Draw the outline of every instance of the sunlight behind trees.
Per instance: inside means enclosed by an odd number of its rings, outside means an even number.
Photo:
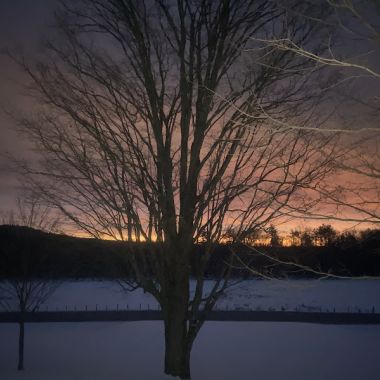
[[[165,373],[190,379],[190,356],[194,341],[203,323],[199,312],[211,310],[228,284],[234,254],[216,278],[212,290],[206,295],[203,287],[205,270],[216,245],[226,238],[237,242],[255,238],[260,230],[269,234],[271,245],[280,246],[281,240],[276,229],[276,221],[311,213],[321,200],[310,195],[310,189],[321,189],[324,182],[337,172],[337,162],[347,151],[340,143],[340,130],[326,131],[324,124],[331,114],[330,93],[331,76],[327,66],[313,59],[307,59],[297,51],[270,43],[275,38],[288,39],[297,46],[304,46],[318,58],[329,49],[324,39],[335,25],[321,25],[320,20],[331,20],[331,9],[307,2],[291,1],[258,1],[236,0],[232,1],[98,0],[62,1],[55,17],[55,28],[39,55],[30,58],[10,50],[9,55],[29,78],[28,92],[37,104],[32,113],[16,114],[17,121],[40,155],[40,161],[35,165],[17,160],[25,183],[75,227],[95,238],[109,238],[134,244],[125,244],[128,259],[134,273],[133,282],[155,297],[163,310],[165,330]],[[196,244],[201,240],[205,249],[196,264],[194,294],[190,293],[190,260]],[[148,256],[140,254],[140,242],[151,248]],[[305,230],[300,237],[301,242],[307,242]]]

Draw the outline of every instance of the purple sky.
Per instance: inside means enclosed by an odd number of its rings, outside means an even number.
[[[43,36],[46,35],[47,27],[51,19],[51,10],[54,5],[55,1],[49,0],[0,0],[0,50],[1,52],[10,47],[15,47],[20,48],[31,53],[38,50],[38,43]],[[0,57],[0,107],[9,109],[9,106],[23,108],[31,103],[22,94],[22,86],[25,80],[8,58],[1,54]],[[0,150],[1,154],[8,153],[19,157],[23,152],[25,157],[30,157],[31,153],[24,154],[29,147],[26,141],[16,133],[16,126],[14,121],[2,112],[0,110]],[[15,176],[9,168],[9,161],[1,155],[0,158],[0,210],[9,209],[13,207],[16,196],[17,185],[17,181]]]
[[[58,0],[0,0],[0,52],[9,47],[20,48],[31,54],[39,52],[39,43],[49,32],[49,25],[52,21],[52,11]],[[10,167],[10,161],[3,154],[8,153],[17,157],[32,158],[34,154],[30,151],[31,145],[16,132],[17,126],[0,108],[0,211],[9,210],[14,207],[17,194],[18,182],[15,175]],[[0,107],[6,108],[13,107],[26,110],[31,110],[31,100],[22,95],[22,85],[25,84],[25,79],[5,55],[0,54]],[[378,95],[378,81],[365,81],[365,85],[359,85],[361,90]],[[373,55],[372,62],[376,62],[376,55],[379,59],[379,50]],[[379,63],[374,65],[379,67]]]

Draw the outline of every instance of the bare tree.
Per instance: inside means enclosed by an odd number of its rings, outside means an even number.
[[[0,249],[0,261],[4,277],[0,279],[0,308],[4,310],[16,311],[20,313],[19,325],[18,370],[24,370],[24,350],[25,330],[24,313],[33,312],[43,305],[59,285],[59,281],[53,281],[45,277],[39,278],[35,272],[40,266],[46,266],[47,260],[45,253],[46,249],[40,235],[30,228],[33,227],[52,232],[57,230],[59,220],[52,217],[52,212],[48,207],[40,204],[39,197],[33,196],[28,199],[18,199],[18,209],[3,216],[3,221],[9,225],[20,226],[19,230],[15,230],[7,237],[3,227],[3,240]]]
[[[302,202],[304,188],[320,182],[332,169],[336,138],[319,133],[315,104],[321,101],[319,88],[313,80],[325,80],[313,63],[306,63],[293,52],[258,47],[254,55],[244,53],[244,49],[257,46],[253,36],[269,37],[275,30],[291,37],[300,44],[308,43],[318,25],[285,11],[270,1],[163,1],[84,0],[80,2],[64,2],[57,16],[57,38],[47,43],[44,57],[36,63],[13,57],[33,79],[33,95],[40,105],[39,110],[19,121],[25,132],[39,146],[43,159],[39,167],[22,166],[31,186],[79,228],[94,237],[150,243],[150,255],[139,255],[139,244],[125,244],[137,284],[153,295],[163,308],[165,329],[165,373],[183,378],[190,378],[190,352],[195,338],[204,321],[202,312],[212,309],[219,295],[227,285],[229,266],[224,269],[209,293],[204,290],[204,272],[214,244],[231,231],[240,240],[281,216],[285,205]],[[204,242],[204,253],[197,264],[195,294],[190,294],[190,259],[196,241]],[[286,122],[302,123],[306,128],[301,130],[286,127]],[[305,13],[310,5],[293,2],[295,8]],[[146,276],[148,266],[155,275]],[[320,53],[320,46],[315,42],[315,52]],[[274,123],[272,115],[284,124]]]
[[[349,221],[355,223],[380,224],[380,157],[379,100],[378,85],[380,74],[377,57],[380,51],[380,26],[379,22],[380,4],[378,0],[325,0],[320,3],[331,10],[330,17],[326,19],[314,14],[303,12],[302,17],[311,18],[316,22],[327,27],[330,31],[324,42],[327,48],[323,54],[317,54],[306,45],[300,43],[290,36],[273,35],[269,38],[258,37],[257,41],[273,49],[297,54],[300,58],[331,70],[331,75],[335,78],[329,86],[336,89],[337,96],[343,99],[343,117],[335,121],[334,126],[325,128],[326,132],[342,132],[351,135],[345,139],[346,148],[337,158],[335,163],[339,176],[329,179],[312,190],[316,192],[318,209],[294,208],[288,212],[295,217]],[[290,8],[288,2],[284,1],[280,5],[289,12],[298,14],[299,10]],[[339,45],[334,48],[333,41],[339,41]],[[303,128],[302,124],[293,128]]]
[[[337,231],[330,225],[322,224],[322,225],[315,229],[314,230],[314,236],[315,244],[321,246],[327,246],[331,245],[336,241],[337,237]]]
[[[272,224],[266,229],[266,231],[270,239],[270,243],[269,243],[272,247],[276,247],[281,246],[282,242],[282,240],[279,235],[277,228]]]
[[[303,13],[302,17],[307,18],[311,18],[316,22],[326,27],[330,32],[324,42],[328,48],[321,54],[317,54],[306,46],[293,39],[290,35],[283,38],[274,34],[269,38],[262,38],[258,40],[277,49],[284,51],[291,51],[304,58],[325,66],[347,69],[346,74],[350,75],[349,79],[358,78],[351,69],[356,70],[359,74],[372,77],[374,79],[380,79],[380,73],[374,64],[370,62],[369,58],[374,55],[380,42],[380,31],[379,24],[380,4],[378,0],[365,0],[361,1],[349,0],[322,0],[320,5],[330,9],[329,18],[320,18],[317,14]],[[341,46],[341,44],[334,46],[333,39],[340,39],[343,44],[354,44],[354,49],[357,42],[365,46],[365,50],[360,52],[353,50],[351,46]],[[288,12],[293,13],[299,13],[300,9],[291,9],[288,2],[279,0],[279,5]],[[342,78],[344,82],[348,78]]]
[[[42,198],[39,194],[25,192],[22,197],[18,197],[16,207],[15,209],[0,212],[0,219],[3,225],[4,224],[19,226],[24,226],[44,231],[55,233],[59,233],[62,226],[62,222],[59,216],[52,209],[42,202]]]

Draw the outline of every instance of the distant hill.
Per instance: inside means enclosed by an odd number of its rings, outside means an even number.
[[[52,277],[112,277],[116,275],[115,271],[127,266],[126,261],[120,262],[122,249],[120,242],[75,237],[66,235],[49,233],[23,226],[0,225],[0,277],[5,277],[22,275]]]
[[[75,237],[61,234],[48,233],[27,227],[8,225],[0,225],[0,278],[23,276],[24,277],[73,278],[110,278],[131,277],[133,273],[128,262],[128,257],[131,251],[137,252],[136,259],[141,261],[145,274],[154,277],[154,267],[149,256],[157,254],[158,244],[133,243]],[[231,256],[232,251],[238,255],[240,261],[247,263],[257,271],[273,276],[309,277],[314,275],[308,271],[300,270],[299,266],[281,264],[277,262],[292,262],[324,272],[330,272],[346,276],[380,275],[380,263],[379,240],[373,238],[347,246],[313,247],[261,247],[255,252],[245,246],[236,244],[232,248],[224,244],[215,244],[214,249],[207,266],[206,271],[206,276],[215,276],[220,274],[225,264]],[[194,252],[191,257],[192,273],[196,275],[204,250],[204,245],[200,244],[194,247]],[[252,276],[252,272],[244,268],[238,269],[239,263],[234,262],[236,267],[231,271],[234,276]],[[260,250],[268,256],[276,258],[276,263],[271,259],[260,254]]]

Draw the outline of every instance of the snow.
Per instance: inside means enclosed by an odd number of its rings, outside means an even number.
[[[245,281],[231,289],[223,296],[219,303],[219,307],[223,309],[227,306],[232,309],[238,308],[243,309],[264,309],[272,308],[289,310],[312,311],[325,310],[346,312],[349,311],[367,311],[371,312],[373,308],[380,312],[380,280],[339,280],[325,279],[323,280],[257,280]]]
[[[192,376],[194,380],[208,380],[212,379],[225,380],[250,380],[254,378],[262,380],[282,379],[303,380],[355,380],[359,379],[378,380],[380,369],[378,357],[378,344],[380,337],[380,326],[332,326],[291,323],[212,322],[204,325],[194,345],[192,357]],[[21,375],[15,370],[17,357],[17,326],[12,324],[0,325],[0,379],[5,380],[49,380],[53,379],[66,380],[104,380],[108,379],[165,380],[170,378],[162,374],[164,348],[163,343],[163,327],[161,322],[120,322],[116,323],[92,323],[26,324],[26,344],[25,371]]]
[[[229,379],[246,380],[256,379],[263,380],[290,379],[295,380],[360,380],[379,380],[380,362],[378,358],[378,343],[380,339],[380,326],[344,325],[325,325],[294,323],[245,322],[206,322],[196,339],[192,353],[192,376],[193,380]],[[21,373],[16,372],[17,360],[18,328],[17,324],[0,324],[0,380],[104,380],[108,379],[149,380],[167,380],[172,378],[163,375],[164,342],[162,322],[97,322],[93,323],[26,323],[25,350],[25,371]],[[265,309],[269,307],[310,310],[315,308],[343,310],[359,308],[363,311],[374,307],[380,312],[380,281],[305,280],[269,281],[252,280],[241,283],[231,288],[218,304],[219,308]],[[145,294],[140,290],[125,294],[115,283],[91,281],[65,282],[48,301],[49,310],[83,308],[93,309],[116,308],[117,304],[122,308],[138,309],[141,302],[143,308],[158,306],[149,294]],[[208,282],[205,287],[210,288],[212,284]]]
[[[344,311],[372,311],[373,306],[380,313],[380,280],[336,280],[327,279],[323,280],[250,280],[244,281],[229,288],[217,303],[217,309],[246,309],[250,310],[259,309],[266,310],[270,308],[292,310],[297,309],[301,311],[329,310]],[[157,301],[149,294],[145,293],[140,289],[132,292],[124,292],[117,283],[106,281],[67,281],[60,286],[41,309],[58,310],[84,310],[87,305],[88,310],[120,309],[139,309],[141,304],[141,309],[158,309]],[[205,281],[205,289],[211,289],[213,281]]]

